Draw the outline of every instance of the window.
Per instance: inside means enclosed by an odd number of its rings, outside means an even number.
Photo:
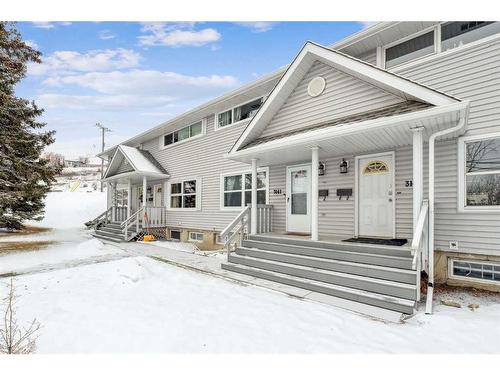
[[[177,182],[171,182],[169,185],[169,209],[196,209],[198,206],[199,192],[198,194],[199,182],[195,179],[190,179]]]
[[[500,23],[496,22],[474,21],[466,21],[464,22],[448,22],[441,25],[441,50],[444,51],[458,47],[493,34],[500,32]]]
[[[182,231],[178,230],[171,229],[170,232],[170,239],[180,241],[181,239],[181,232]]]
[[[244,120],[249,119],[254,116],[262,104],[263,98],[259,98],[234,108],[225,111],[217,114],[217,123],[216,121],[217,128],[221,128]]]
[[[462,203],[465,210],[478,209],[500,209],[500,134],[499,136],[486,138],[469,137],[466,139],[461,139],[459,143],[459,160],[464,171],[459,175],[463,180],[460,184],[460,191],[459,195]]]
[[[222,202],[222,207],[227,208],[236,207],[240,208],[245,206],[251,202],[251,198],[252,178],[251,173],[246,172],[246,173],[226,175],[222,177],[222,189],[223,193]],[[266,204],[267,200],[267,171],[258,171],[257,176],[257,204]]]
[[[449,268],[450,277],[465,279],[478,279],[482,281],[494,282],[499,283],[500,281],[500,264],[491,262],[481,261],[470,261],[462,259],[450,259]]]
[[[190,241],[203,242],[203,233],[199,232],[189,232],[189,239]]]
[[[385,49],[385,67],[388,68],[434,53],[435,49],[434,35],[435,31],[432,30],[420,35],[413,37],[412,38],[389,47]]]
[[[203,125],[202,120],[196,123],[173,132],[165,135],[163,138],[163,147],[189,139],[202,134],[203,132]]]

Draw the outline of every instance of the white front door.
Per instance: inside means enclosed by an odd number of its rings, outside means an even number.
[[[357,158],[358,188],[358,236],[363,237],[394,237],[394,158],[393,153],[376,154]]]
[[[287,232],[293,232],[310,233],[311,217],[311,165],[302,165],[298,166],[287,167]]]
[[[153,202],[153,206],[158,207],[158,206],[162,206],[162,184],[157,184],[153,186],[154,191]]]

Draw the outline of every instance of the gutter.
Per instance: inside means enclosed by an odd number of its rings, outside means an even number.
[[[463,129],[467,123],[469,112],[469,102],[466,102],[467,106],[464,110],[462,115],[457,125],[451,128],[436,132],[431,135],[429,139],[429,174],[428,179],[429,183],[428,192],[429,209],[428,250],[428,283],[425,314],[432,314],[432,305],[434,281],[434,232],[435,210],[435,206],[434,202],[435,198],[435,142],[437,138]]]

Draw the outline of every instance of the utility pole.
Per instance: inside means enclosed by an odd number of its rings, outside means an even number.
[[[97,122],[95,126],[101,130],[102,136],[102,143],[101,152],[104,152],[105,146],[105,132],[111,132],[111,129],[108,128],[104,126]],[[104,171],[104,159],[101,158],[101,172],[100,189],[101,193],[103,190],[103,182],[102,182]]]

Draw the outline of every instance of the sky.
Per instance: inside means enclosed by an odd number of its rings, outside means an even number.
[[[106,148],[123,141],[207,101],[274,71],[290,62],[307,40],[329,45],[366,27],[368,23],[356,22],[188,22],[178,23],[97,22],[21,22],[16,25],[23,37],[31,46],[42,52],[42,64],[29,64],[26,78],[16,87],[17,95],[34,101],[45,110],[42,120],[47,123],[47,129],[56,130],[56,142],[47,150],[61,153],[68,158],[96,155],[101,149],[100,133],[94,124],[100,123],[113,131],[106,134]]]

